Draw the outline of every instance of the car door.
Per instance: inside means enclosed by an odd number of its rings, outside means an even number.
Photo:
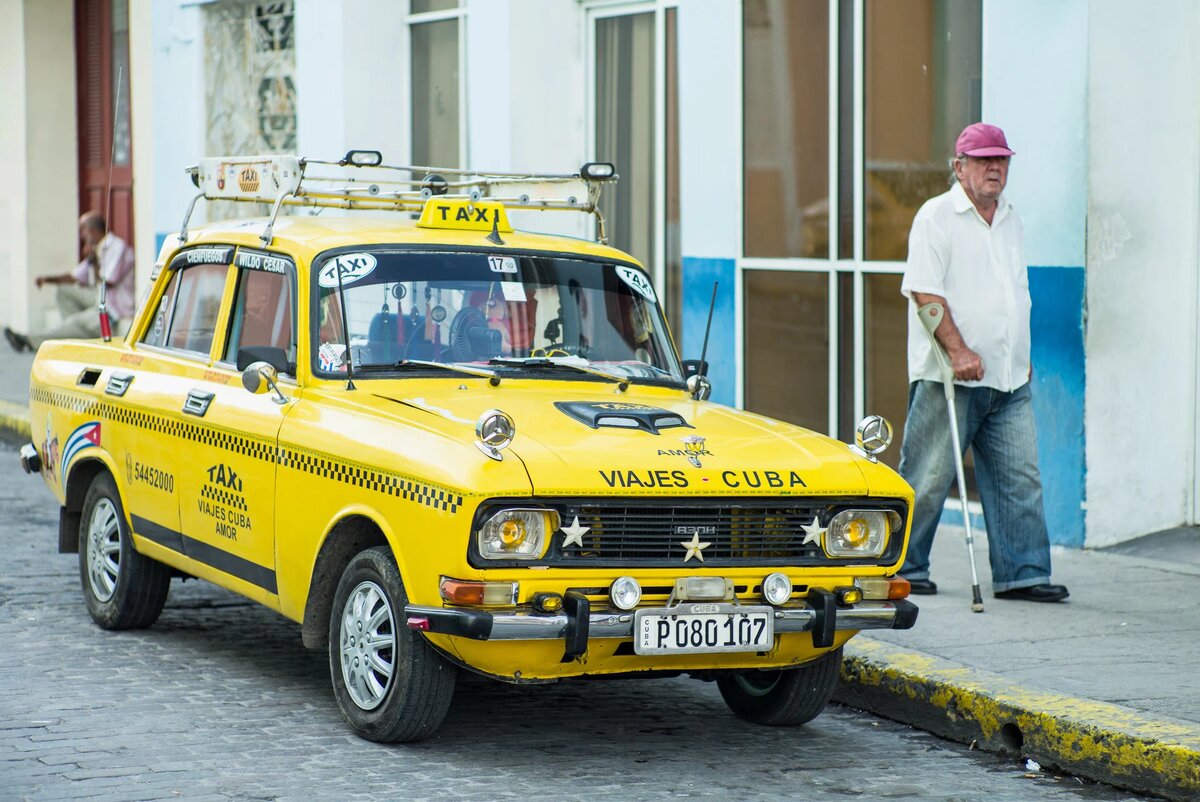
[[[120,438],[122,453],[115,453],[134,534],[173,552],[186,554],[180,524],[180,477],[194,458],[179,399],[195,376],[208,368],[212,339],[201,334],[206,318],[214,326],[234,251],[233,246],[201,246],[183,250],[170,262],[151,313],[131,352],[122,356],[121,362],[105,380],[105,391],[115,411],[114,418],[125,426],[125,435]]]
[[[295,382],[296,334],[296,275],[293,260],[276,253],[238,248],[215,327],[211,365],[191,376],[179,400],[186,424],[194,434],[192,463],[180,474],[180,521],[189,555],[233,579],[237,589],[274,607],[278,605],[275,571],[275,507],[279,428],[299,396]],[[279,393],[253,394],[243,387],[237,365],[238,349],[249,346],[277,348],[289,364],[279,371]]]

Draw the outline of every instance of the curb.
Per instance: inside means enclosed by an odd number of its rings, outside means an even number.
[[[27,441],[31,439],[31,426],[29,412],[27,406],[7,401],[0,400],[0,436]]]
[[[1043,765],[1112,785],[1183,801],[1200,799],[1200,723],[1164,718],[1152,719],[1131,708],[1019,685],[999,675],[868,638],[859,636],[846,645],[841,680],[834,701],[890,718],[990,752],[1031,757]]]

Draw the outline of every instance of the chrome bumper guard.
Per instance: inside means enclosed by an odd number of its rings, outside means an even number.
[[[502,612],[407,605],[405,611],[410,629],[482,640],[562,640],[566,642],[566,657],[573,657],[585,653],[588,639],[633,639],[634,612],[590,612],[588,598],[569,594],[564,612],[551,614],[532,612]],[[774,632],[779,633],[811,632],[815,648],[832,647],[835,632],[880,629],[910,629],[916,622],[918,606],[906,600],[862,602],[851,607],[838,607],[832,593],[815,589],[808,594],[808,607],[778,608],[774,610]]]

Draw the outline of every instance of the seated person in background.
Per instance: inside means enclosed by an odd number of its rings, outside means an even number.
[[[35,284],[39,289],[46,284],[57,285],[56,299],[62,318],[58,325],[24,335],[5,327],[4,334],[11,347],[18,352],[35,350],[46,339],[93,338],[101,336],[98,307],[99,279],[105,281],[107,313],[116,331],[121,322],[131,319],[135,309],[133,251],[120,237],[107,231],[105,218],[96,212],[88,212],[79,219],[79,228],[83,258],[72,273],[36,277]]]

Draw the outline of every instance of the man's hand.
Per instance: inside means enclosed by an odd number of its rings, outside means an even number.
[[[914,292],[912,297],[919,307],[932,303],[939,303],[943,308],[943,317],[934,334],[949,358],[955,379],[961,381],[977,381],[983,379],[985,370],[981,357],[967,346],[957,326],[945,298],[938,295]]]
[[[961,381],[975,381],[982,380],[985,372],[982,360],[977,353],[965,346],[952,353],[948,352],[955,378]]]

